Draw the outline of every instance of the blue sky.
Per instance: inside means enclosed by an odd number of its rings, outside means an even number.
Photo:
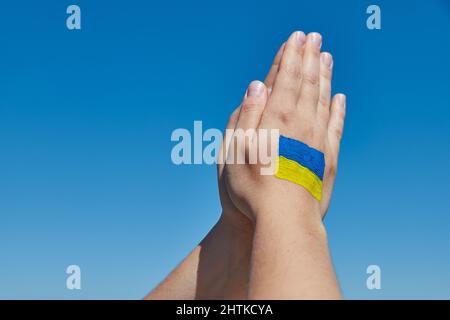
[[[279,45],[295,30],[318,31],[324,36],[323,48],[334,55],[334,92],[346,92],[348,110],[338,178],[332,203],[326,221],[333,259],[344,294],[349,298],[450,298],[450,199],[448,195],[450,152],[450,32],[450,4],[446,0],[420,1],[307,1],[137,1],[43,1],[3,2],[0,6],[1,51],[0,65],[0,298],[132,298],[141,298],[167,274],[203,237],[218,218],[220,210],[213,165],[173,166],[170,157],[172,131],[179,127],[193,129],[193,120],[202,120],[204,128],[223,128],[230,113],[239,102],[250,80],[263,78]],[[69,31],[65,26],[66,9],[69,4],[79,4],[82,14],[82,31]],[[78,264],[82,271],[82,289],[70,291],[65,286],[67,265]],[[372,264],[380,265],[382,272],[382,289],[369,291],[366,287],[366,267]],[[382,29],[371,31],[366,28],[366,7],[376,3],[381,7]]]

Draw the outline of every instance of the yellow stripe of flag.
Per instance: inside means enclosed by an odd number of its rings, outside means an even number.
[[[295,161],[288,159],[282,156],[279,156],[277,162],[277,169],[275,175],[276,177],[290,181],[299,185],[303,187],[307,190],[319,201],[321,201],[322,193],[323,183],[317,175],[307,168],[301,165]]]

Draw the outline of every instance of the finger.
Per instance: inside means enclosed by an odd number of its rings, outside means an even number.
[[[232,136],[232,130],[235,129],[236,125],[238,119],[241,106],[238,106],[233,112],[230,116],[227,124],[226,127],[221,147],[219,154],[218,163],[218,176],[221,177],[223,170],[231,136]]]
[[[300,90],[300,94],[298,106],[303,111],[310,111],[315,112],[319,96],[319,83],[320,63],[319,58],[322,41],[322,38],[320,34],[315,32],[308,34],[303,57],[302,76],[302,81]]]
[[[328,127],[328,141],[329,139],[328,149],[325,156],[326,158],[326,166],[323,184],[323,195],[321,203],[321,208],[322,218],[324,217],[328,209],[333,189],[337,171],[338,158],[344,123],[345,115],[345,95],[341,94],[337,94],[333,98],[331,105],[330,117]]]
[[[343,94],[336,94],[333,98],[333,100],[331,104],[330,117],[328,125],[328,136],[330,147],[332,153],[336,158],[336,163],[339,152],[341,139],[342,137],[345,117],[346,111],[346,96]]]
[[[277,74],[279,69],[279,65],[284,51],[285,46],[284,42],[281,47],[279,49],[275,57],[271,67],[268,73],[264,82],[270,93],[270,91],[271,91]]]
[[[319,93],[319,97],[317,109],[318,118],[320,125],[326,128],[328,124],[329,120],[330,109],[331,91],[332,70],[333,64],[333,60],[332,55],[326,52],[320,53],[320,74]]]
[[[236,108],[230,116],[229,120],[226,126],[226,129],[233,129],[237,126],[236,125],[238,119],[241,106],[240,106]]]
[[[271,102],[268,106],[268,108],[272,108],[272,111],[284,111],[295,110],[295,106],[298,99],[299,92],[302,73],[302,61],[303,47],[305,40],[305,34],[300,31],[295,31],[289,38],[286,43],[279,67],[279,71],[275,78],[271,95]]]
[[[236,125],[236,129],[255,129],[258,127],[267,99],[267,89],[264,83],[260,81],[252,81],[249,86],[240,108],[239,117]]]

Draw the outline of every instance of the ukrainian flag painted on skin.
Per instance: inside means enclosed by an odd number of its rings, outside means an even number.
[[[321,152],[299,141],[280,135],[279,142],[279,153],[277,161],[277,168],[275,176],[281,179],[287,180],[297,184],[303,187],[307,190],[320,202],[322,198],[323,179],[325,164],[324,154]]]

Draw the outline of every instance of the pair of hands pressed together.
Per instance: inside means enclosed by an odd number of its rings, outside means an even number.
[[[333,299],[341,297],[329,254],[326,233],[322,220],[328,209],[334,184],[345,113],[345,95],[337,94],[331,100],[331,83],[333,60],[329,53],[321,52],[322,38],[317,32],[306,35],[298,30],[292,34],[279,50],[264,83],[255,80],[250,84],[241,104],[230,117],[226,129],[278,129],[280,134],[303,142],[324,153],[326,165],[323,181],[323,196],[320,202],[313,198],[303,187],[270,175],[260,175],[261,164],[234,164],[230,161],[224,164],[218,163],[218,177],[220,197],[223,211],[219,221],[205,238],[161,284],[148,295],[148,299],[211,299],[215,298],[254,299]],[[237,152],[248,153],[247,146],[239,144]]]

